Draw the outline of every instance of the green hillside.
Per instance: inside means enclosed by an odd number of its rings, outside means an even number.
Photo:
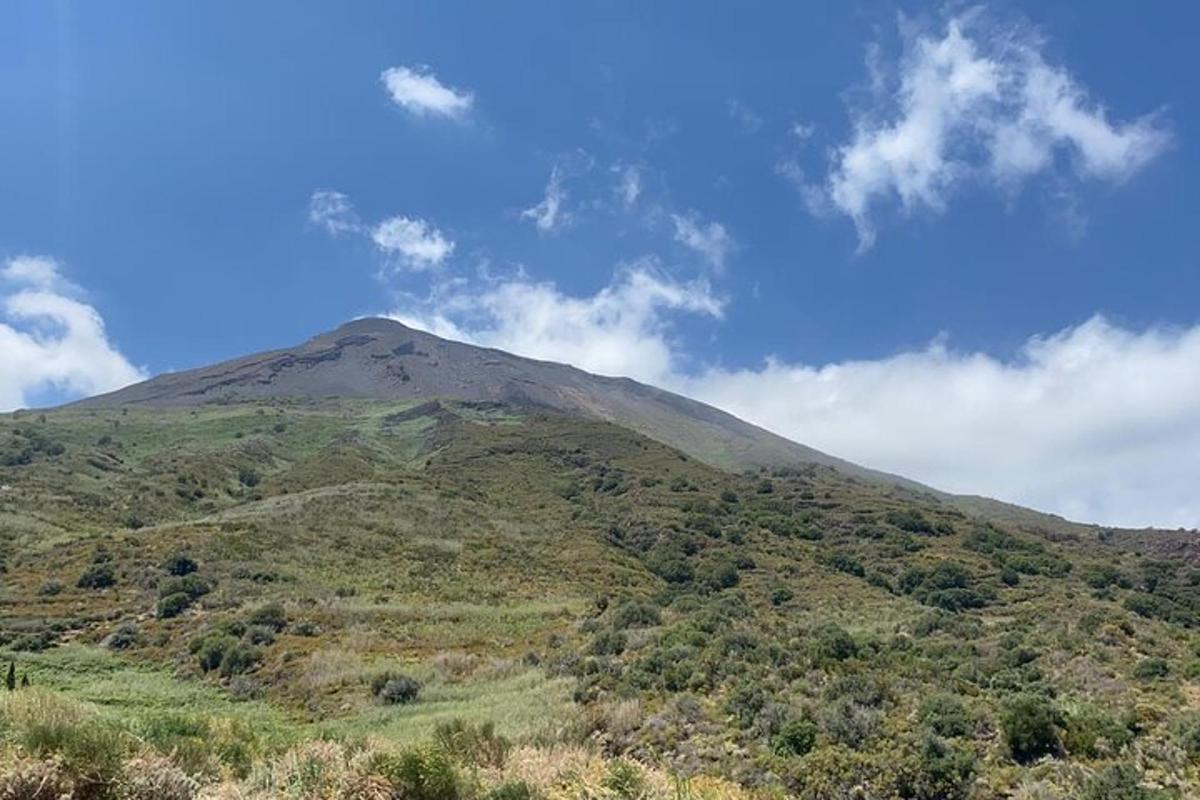
[[[1200,572],[1183,562],[1119,551],[1087,527],[1044,536],[972,516],[934,495],[811,464],[733,474],[609,422],[493,402],[340,400],[262,400],[180,408],[82,407],[0,416],[0,666],[12,669],[14,689],[0,695],[0,798],[43,798],[55,785],[80,797],[586,798],[796,796],[807,798],[1186,798],[1200,794]]]

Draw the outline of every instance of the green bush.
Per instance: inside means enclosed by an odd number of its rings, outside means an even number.
[[[968,796],[976,768],[974,755],[963,746],[946,742],[934,736],[927,736],[921,743],[916,755],[913,773],[907,779],[901,781],[902,796],[916,800],[962,800]]]
[[[643,601],[629,600],[614,609],[611,616],[611,624],[614,630],[651,627],[661,625],[661,615],[657,607]]]
[[[136,646],[139,641],[139,631],[137,625],[131,622],[124,622],[117,626],[103,641],[104,646],[112,650],[124,650]]]
[[[918,712],[918,720],[939,736],[951,738],[967,736],[972,731],[973,723],[971,716],[960,698],[956,695],[945,693],[938,693],[926,698],[920,705]]]
[[[231,635],[220,633],[212,633],[199,640],[195,652],[199,664],[202,670],[206,672],[220,669],[227,652],[238,646],[238,640]]]
[[[183,613],[192,603],[192,599],[189,595],[182,593],[176,593],[161,598],[156,605],[156,616],[161,619],[167,619],[176,617]]]
[[[810,647],[813,660],[818,664],[840,661],[855,657],[858,653],[858,646],[849,633],[835,623],[829,622],[821,625],[812,632],[810,639]]]
[[[381,758],[376,765],[376,771],[392,784],[396,796],[408,800],[459,800],[466,795],[464,784],[449,754],[438,748],[422,748],[407,751],[398,755]]]
[[[84,589],[103,589],[115,585],[116,581],[112,568],[106,564],[92,564],[77,578],[76,587]]]
[[[779,606],[788,602],[794,598],[794,592],[789,588],[785,586],[781,586],[773,589],[770,595],[770,602],[775,606]]]
[[[269,603],[256,609],[247,616],[246,620],[249,625],[263,626],[271,629],[278,633],[283,631],[287,627],[288,619],[285,609],[280,603]]]
[[[220,672],[223,677],[229,677],[245,673],[255,668],[262,659],[262,651],[258,648],[246,643],[238,642],[228,648],[221,659]]]
[[[172,578],[160,584],[158,588],[158,594],[161,599],[172,595],[181,594],[186,595],[190,600],[194,600],[210,592],[211,588],[209,583],[195,575],[191,574],[180,577]]]
[[[806,719],[797,719],[787,722],[773,738],[771,743],[773,752],[782,756],[803,756],[812,750],[815,745],[817,736],[817,728],[814,723]]]
[[[1014,760],[1025,763],[1059,751],[1059,727],[1062,721],[1059,712],[1048,698],[1034,694],[1020,694],[1011,698],[1003,709],[1000,718],[1000,725],[1005,741]]]
[[[1106,767],[1087,781],[1079,800],[1151,800],[1159,795],[1141,786],[1141,776],[1136,766],[1125,763],[1118,763]]]
[[[497,733],[493,722],[489,721],[477,725],[457,718],[449,722],[439,723],[435,729],[434,740],[438,747],[448,753],[458,762],[468,766],[498,768],[503,766],[512,744],[504,737]]]
[[[1116,754],[1133,740],[1134,734],[1130,729],[1101,709],[1091,706],[1083,706],[1068,714],[1065,719],[1061,736],[1062,745],[1069,754],[1093,759]]]
[[[539,794],[534,787],[522,780],[510,780],[491,788],[484,796],[484,800],[538,800]]]
[[[181,577],[198,571],[198,565],[196,561],[188,555],[184,553],[176,553],[169,557],[163,565],[165,570],[171,575]]]
[[[419,682],[409,676],[400,673],[384,672],[374,677],[371,686],[373,695],[385,705],[407,704],[416,700],[421,687]]]
[[[1170,670],[1168,662],[1161,658],[1152,658],[1144,659],[1136,664],[1133,670],[1133,676],[1140,680],[1151,680],[1165,677],[1169,674]]]

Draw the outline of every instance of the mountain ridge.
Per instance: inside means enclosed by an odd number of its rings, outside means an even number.
[[[81,408],[108,408],[125,405],[164,408],[282,397],[392,399],[442,398],[541,407],[620,424],[721,469],[739,470],[813,463],[832,467],[858,479],[928,495],[966,511],[999,518],[1040,532],[1077,533],[1099,527],[982,496],[951,494],[902,476],[866,467],[778,435],[707,404],[624,377],[600,376],[566,364],[519,356],[505,351],[449,340],[382,317],[362,317],[315,336],[300,345],[270,350],[179,372],[165,373],[136,384],[69,404]]]

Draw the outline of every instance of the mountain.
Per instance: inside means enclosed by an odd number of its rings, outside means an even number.
[[[879,485],[928,494],[961,509],[1045,533],[1075,533],[1095,529],[1060,517],[977,496],[955,496],[906,478],[874,470],[781,437],[711,406],[628,379],[598,376],[566,365],[521,357],[507,352],[449,341],[383,317],[354,320],[295,347],[266,352],[183,372],[168,374],[75,404],[83,408],[141,407],[165,408],[283,397],[316,399],[337,397],[383,400],[447,399],[549,409],[611,422],[647,436],[719,468],[738,470],[817,463]]]
[[[299,346],[165,377],[65,407],[0,415],[0,669],[13,678],[0,693],[0,798],[71,797],[104,800],[315,797],[429,800],[863,798],[867,800],[998,800],[1003,797],[1182,798],[1200,796],[1200,574],[1179,537],[1142,547],[1131,534],[1063,523],[1011,505],[939,494],[795,445],[705,406],[634,383],[440,340],[390,322],[363,319]]]

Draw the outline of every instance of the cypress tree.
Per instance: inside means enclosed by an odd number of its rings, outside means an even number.
[[[16,680],[15,662],[10,662],[6,677],[5,684],[8,691],[15,691],[17,683]]]
[[[28,688],[30,685],[30,681],[27,673],[22,675],[21,684],[21,688]]]

